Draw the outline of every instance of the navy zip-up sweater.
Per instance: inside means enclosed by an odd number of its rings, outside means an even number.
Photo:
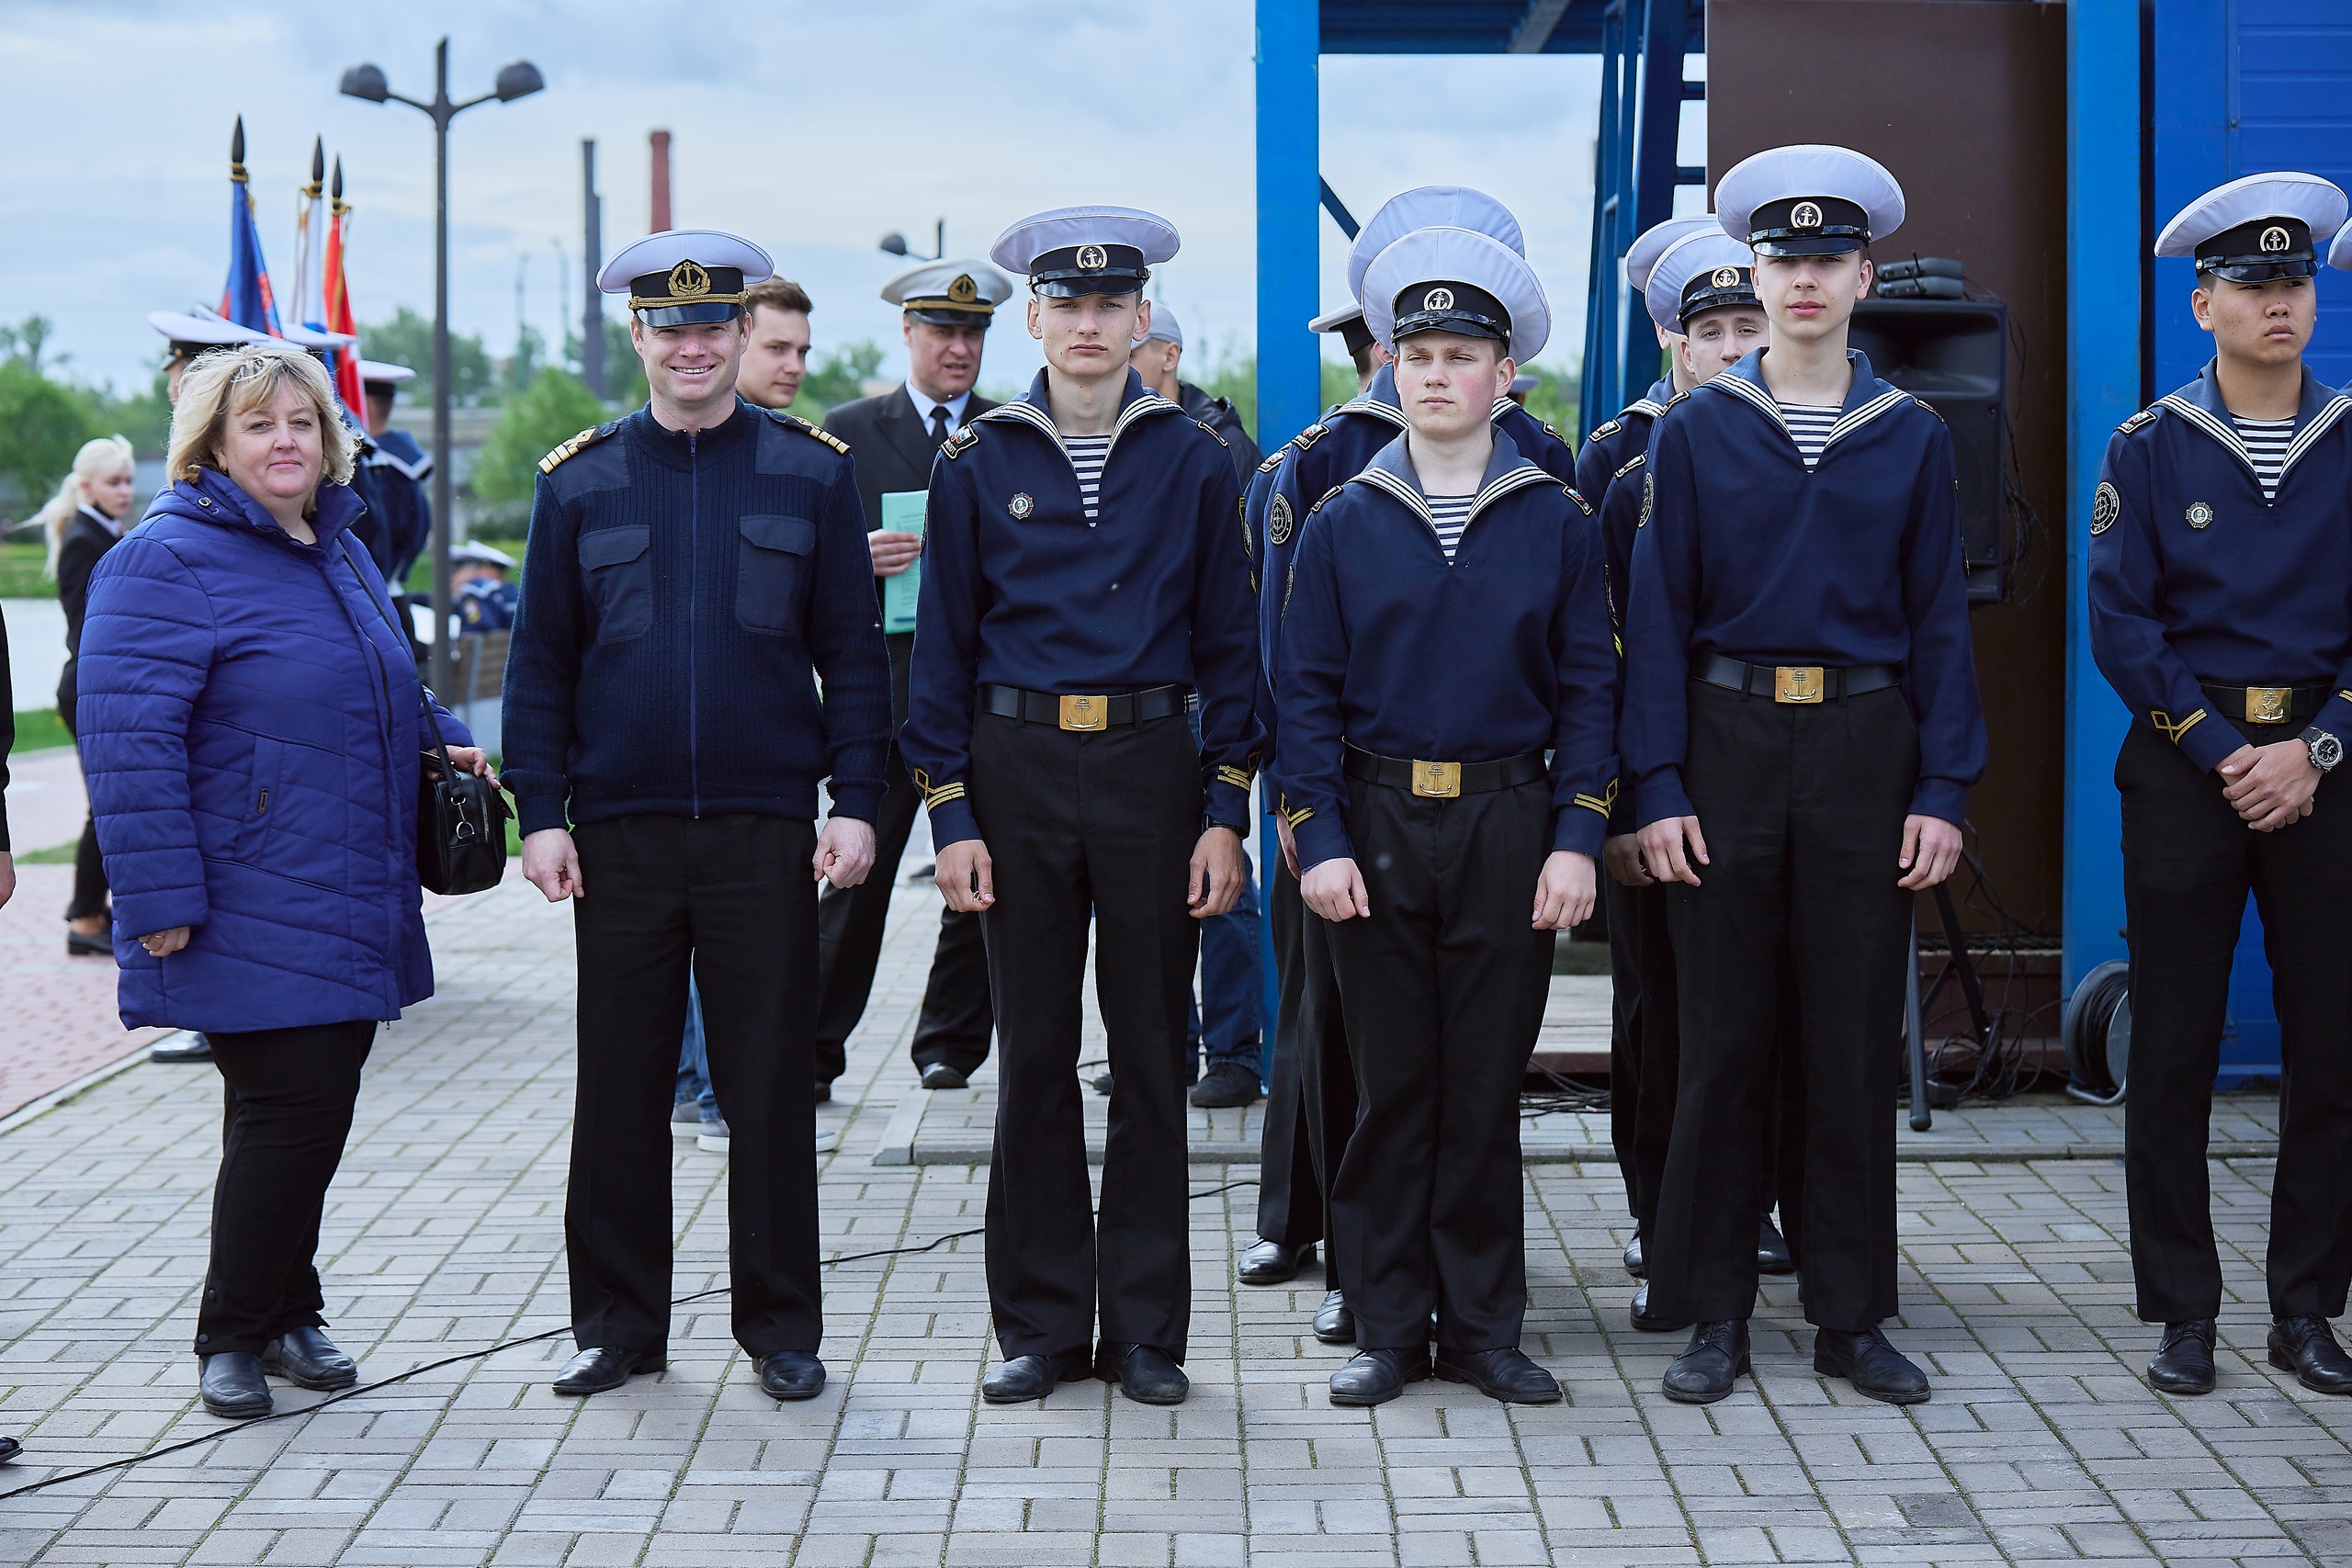
[[[558,447],[541,466],[526,546],[525,579],[504,682],[504,781],[517,796],[522,832],[631,815],[815,817],[818,783],[830,775],[833,814],[871,821],[879,808],[890,720],[889,672],[852,459],[803,422],[738,401],[734,414],[714,428],[688,434],[662,428],[646,408]]]
[[[1500,434],[1453,559],[1445,558],[1401,434],[1308,517],[1297,553],[1277,682],[1281,722],[1279,772],[1303,869],[1356,852],[1348,829],[1344,745],[1405,760],[1488,761],[1547,750],[1555,812],[1553,849],[1598,855],[1615,784],[1612,728],[1617,669],[1600,583],[1600,540],[1580,496],[1519,454],[1509,436]]]

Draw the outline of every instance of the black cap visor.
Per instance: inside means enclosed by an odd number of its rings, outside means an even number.
[[[2308,224],[2299,219],[2272,217],[2235,226],[2199,243],[2194,263],[2199,272],[2238,283],[2250,284],[2317,275],[2318,262]]]
[[[1340,331],[1347,353],[1351,356],[1362,354],[1370,348],[1375,341],[1370,329],[1360,315],[1351,318],[1341,325]]]
[[[1752,272],[1745,268],[1723,267],[1694,275],[1684,286],[1678,311],[1677,322],[1686,330],[1692,320],[1709,310],[1730,307],[1761,308],[1752,284]]]
[[[639,276],[631,280],[628,304],[642,323],[651,328],[723,322],[741,315],[744,286],[741,269],[724,266],[703,267],[688,260],[665,272]]]
[[[1139,248],[1128,245],[1089,243],[1058,248],[1039,254],[1031,265],[1028,280],[1034,293],[1062,298],[1080,298],[1101,295],[1114,297],[1139,292],[1151,276]]]
[[[642,307],[636,311],[639,320],[647,327],[670,327],[696,324],[714,324],[732,321],[743,314],[741,304],[720,301],[706,301],[698,303]]]
[[[1476,286],[1453,281],[1417,282],[1399,291],[1394,302],[1393,342],[1423,333],[1444,332],[1495,340],[1509,348],[1511,328],[1510,314],[1497,297]]]
[[[1867,211],[1859,204],[1835,197],[1785,198],[1761,205],[1750,214],[1748,242],[1758,254],[1772,256],[1836,255],[1860,250],[1871,242]]]
[[[984,329],[991,323],[994,307],[987,304],[964,305],[947,301],[923,300],[907,302],[903,308],[905,316],[933,324],[949,327],[976,326]]]

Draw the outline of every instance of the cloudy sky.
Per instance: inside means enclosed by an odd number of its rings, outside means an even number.
[[[452,130],[452,324],[504,354],[522,314],[553,341],[580,307],[581,140],[597,140],[607,255],[647,227],[649,130],[673,132],[674,222],[736,230],[762,243],[815,297],[818,348],[872,338],[902,367],[895,315],[873,292],[898,263],[874,243],[894,229],[926,249],[933,220],[945,219],[950,254],[979,254],[1008,221],[1049,205],[1103,200],[1153,209],[1174,221],[1186,243],[1161,280],[1194,348],[1249,347],[1254,334],[1251,0],[1171,0],[1080,7],[1038,0],[757,0],[729,7],[643,0],[412,0],[366,6],[224,0],[202,7],[131,0],[11,0],[0,13],[0,128],[17,156],[0,195],[0,319],[46,314],[78,375],[126,388],[143,382],[158,354],[145,312],[218,299],[225,267],[230,126],[242,112],[266,250],[281,299],[292,288],[294,208],[314,134],[342,159],[356,217],[350,279],[362,321],[432,305],[432,138],[423,114],[337,96],[340,72],[363,59],[381,63],[396,91],[429,98],[435,39],[450,35],[453,97],[485,92],[504,60],[530,58],[549,84],[541,96],[468,111]],[[1396,190],[1432,181],[1478,185],[1514,208],[1560,319],[1547,360],[1570,360],[1580,339],[1598,71],[1590,59],[1330,57],[1321,72],[1322,170],[1361,219]],[[1038,362],[1016,321],[993,336],[985,382],[1018,385]],[[1341,298],[1344,239],[1323,220],[1324,299]]]

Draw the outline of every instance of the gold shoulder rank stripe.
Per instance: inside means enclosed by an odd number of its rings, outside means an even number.
[[[602,438],[608,426],[596,426],[582,431],[561,443],[547,454],[538,463],[538,469],[543,474],[551,473],[555,468]]]
[[[1228,765],[1220,765],[1216,772],[1219,782],[1230,784],[1238,789],[1246,790],[1250,787],[1251,776],[1247,770]]]
[[[1637,453],[1611,475],[1612,479],[1624,477],[1644,465],[1645,461],[1645,453]]]
[[[1195,419],[1193,423],[1200,429],[1217,442],[1221,447],[1229,447],[1229,444],[1206,422]]]
[[[2157,410],[2149,407],[2135,413],[2119,425],[2117,433],[2120,434],[2130,434],[2154,422],[2157,417]]]
[[[848,445],[836,435],[820,428],[804,418],[777,411],[768,411],[770,417],[781,424],[819,440],[838,453],[846,456],[851,453]]]
[[[2163,710],[2151,710],[2152,723],[2177,746],[2185,734],[2206,716],[2206,710],[2200,707],[2177,723],[2172,721],[2168,713]]]
[[[1286,446],[1278,448],[1260,464],[1258,471],[1261,473],[1272,473],[1282,462],[1290,447]]]

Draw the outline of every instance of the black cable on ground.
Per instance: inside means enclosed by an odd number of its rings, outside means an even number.
[[[399,1373],[335,1393],[313,1404],[227,1423],[206,1433],[133,1456],[54,1475],[0,1494],[0,1501],[74,1481],[121,1470],[222,1438],[260,1425],[313,1414],[334,1404],[394,1385],[425,1373],[488,1357],[506,1350],[538,1343],[572,1332],[572,1325],[565,1325],[433,1361]],[[822,1260],[820,1267],[925,1253],[951,1241],[982,1235],[985,1226],[937,1235],[925,1243],[842,1256]],[[1193,1201],[1258,1183],[1257,1179],[1243,1179],[1187,1194]],[[730,1285],[673,1299],[673,1307],[728,1294]]]

